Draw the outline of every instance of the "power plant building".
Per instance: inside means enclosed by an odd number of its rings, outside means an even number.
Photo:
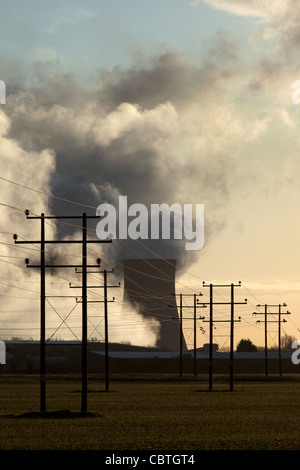
[[[157,339],[156,347],[162,350],[173,351],[180,351],[180,321],[178,313],[175,292],[176,261],[169,259],[128,259],[123,261],[124,281],[124,303],[128,303],[135,307],[140,314],[149,319],[154,318],[159,324],[159,331]],[[182,334],[182,352],[187,351],[186,342]]]

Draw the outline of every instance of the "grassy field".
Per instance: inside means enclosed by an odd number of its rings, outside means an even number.
[[[115,379],[110,382],[110,392],[104,392],[104,383],[100,380],[89,380],[88,409],[92,416],[82,417],[75,414],[81,410],[81,379],[52,378],[47,381],[47,410],[60,412],[43,416],[29,414],[39,411],[39,381],[38,377],[16,378],[0,376],[0,450],[20,449],[31,450],[142,450],[227,450],[231,449],[254,450],[300,450],[300,444],[300,382],[291,378],[284,380],[240,380],[234,384],[234,392],[229,392],[228,382],[220,380],[214,382],[214,391],[208,392],[206,380],[125,380]]]

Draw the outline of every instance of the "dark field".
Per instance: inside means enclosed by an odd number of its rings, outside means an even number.
[[[300,450],[300,380],[292,377],[277,379],[240,379],[234,383],[234,391],[230,392],[227,379],[214,381],[214,391],[208,392],[207,380],[152,380],[134,380],[116,379],[110,381],[110,392],[104,392],[104,382],[96,379],[89,380],[88,409],[92,416],[77,416],[81,408],[81,379],[52,378],[47,381],[47,411],[56,413],[39,417],[39,381],[38,377],[16,378],[0,376],[0,450],[20,449],[25,450],[175,450],[292,450]]]

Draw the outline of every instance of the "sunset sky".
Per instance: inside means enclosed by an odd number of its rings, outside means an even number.
[[[264,330],[252,314],[258,304],[285,304],[291,313],[282,327],[282,332],[300,339],[300,280],[299,276],[300,244],[300,133],[300,106],[292,102],[293,82],[300,79],[300,5],[290,0],[152,0],[23,1],[15,0],[1,5],[0,30],[0,79],[5,81],[7,89],[6,105],[0,105],[1,212],[0,291],[2,296],[0,328],[0,337],[5,340],[12,336],[38,337],[39,277],[24,268],[24,258],[38,255],[37,247],[16,248],[11,235],[16,232],[25,239],[35,239],[39,234],[39,224],[25,219],[23,210],[28,209],[35,214],[66,213],[94,208],[104,201],[115,202],[119,194],[127,195],[131,203],[205,204],[205,242],[202,251],[185,253],[180,247],[157,245],[153,248],[159,255],[177,256],[178,264],[177,292],[209,292],[202,285],[203,280],[217,284],[243,283],[235,290],[237,302],[248,298],[248,305],[235,308],[242,320],[235,328],[235,345],[242,338],[248,338],[259,346],[264,346]],[[125,321],[120,314],[121,299],[111,318],[111,339],[143,343],[145,331],[133,312]],[[73,272],[49,277],[49,291],[65,292],[68,281],[77,279]],[[73,306],[53,300],[49,315],[53,322],[48,334],[54,333],[58,324],[54,308],[67,314]],[[124,246],[116,245],[115,250],[102,255],[110,267],[125,257]],[[215,332],[215,342],[229,348],[228,326],[220,324]],[[63,228],[65,236],[73,236],[72,227],[52,225],[49,229],[54,237]],[[229,319],[229,307],[215,307],[216,319]],[[277,324],[271,323],[269,344],[277,344]],[[216,289],[216,297],[229,299],[229,288]],[[199,346],[208,341],[208,328],[204,326],[207,334],[198,336]],[[57,256],[73,256],[61,251]],[[134,334],[132,324],[138,325]]]

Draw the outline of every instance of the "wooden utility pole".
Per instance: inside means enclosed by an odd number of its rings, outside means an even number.
[[[40,258],[41,271],[40,280],[40,408],[43,413],[46,409],[46,386],[45,379],[46,375],[45,364],[45,222],[44,215],[42,212],[41,217],[41,235]]]
[[[210,287],[210,301],[206,304],[210,305],[210,316],[209,321],[210,327],[209,338],[210,336],[209,351],[209,390],[212,391],[213,365],[213,327],[214,323],[219,322],[230,322],[230,391],[233,391],[233,370],[234,348],[234,323],[242,321],[241,320],[240,316],[237,321],[234,317],[234,306],[240,304],[244,304],[248,303],[246,298],[244,302],[234,302],[234,287],[238,287],[241,286],[241,281],[236,285],[232,283],[232,284],[219,285],[207,284],[203,280],[203,287]],[[230,320],[213,320],[213,305],[228,305],[229,304],[231,308]],[[231,293],[231,300],[228,302],[213,302],[213,288],[220,288],[222,287],[230,287]],[[206,322],[205,317],[201,317],[202,320]]]
[[[16,244],[40,244],[40,265],[30,265],[28,257],[25,261],[28,268],[40,268],[40,409],[42,412],[46,411],[46,372],[45,364],[46,360],[45,349],[45,331],[46,327],[45,302],[46,297],[45,288],[45,272],[46,268],[82,268],[82,402],[81,407],[82,413],[86,413],[87,409],[87,379],[88,375],[87,366],[87,297],[86,282],[87,267],[100,267],[96,265],[87,266],[87,243],[111,243],[112,239],[102,240],[87,240],[87,219],[99,219],[99,216],[87,216],[85,212],[80,216],[45,216],[42,212],[41,216],[30,216],[28,209],[24,212],[28,219],[41,219],[41,235],[40,240],[29,241],[19,240],[15,233],[13,237]],[[45,240],[45,219],[82,219],[82,240]],[[46,244],[75,244],[78,243],[82,245],[82,261],[81,265],[49,265],[45,264],[45,248]]]
[[[108,300],[108,295],[107,293],[109,288],[113,288],[120,287],[120,283],[114,286],[107,284],[107,274],[114,272],[113,268],[111,271],[106,270],[100,271],[93,271],[93,273],[103,273],[104,277],[104,285],[97,285],[87,286],[87,289],[102,288],[104,289],[104,300],[88,300],[87,303],[104,303],[104,310],[105,332],[105,389],[108,393],[109,389],[109,355],[108,346],[109,342],[108,337],[108,303],[115,300]],[[81,286],[73,286],[72,287],[70,283],[70,288],[77,288]],[[91,273],[91,270],[86,272]],[[100,265],[100,260],[98,260],[98,261]]]
[[[281,308],[287,306],[286,303],[281,304],[264,304],[264,317],[265,317],[264,321],[258,319],[257,323],[265,323],[265,371],[266,377],[268,374],[268,366],[267,343],[267,323],[278,323],[278,352],[279,374],[281,377],[282,373],[282,369],[281,346],[281,323],[286,321],[286,319],[281,320],[281,315],[291,314],[288,310],[287,312],[282,312]],[[272,321],[268,320],[268,315],[278,315],[278,320]],[[268,308],[278,307],[278,312],[268,312]],[[262,312],[253,312],[253,315],[258,315],[263,314]],[[260,308],[262,305],[258,304],[256,308]]]
[[[182,377],[183,371],[183,353],[182,349],[183,331],[183,308],[193,308],[194,314],[192,318],[194,322],[194,376],[196,377],[197,373],[196,352],[197,348],[196,343],[196,325],[197,317],[196,319],[197,308],[202,307],[207,307],[201,304],[197,298],[197,296],[201,296],[204,295],[200,293],[198,294],[185,294],[179,293],[180,303],[180,319],[179,323],[180,327],[180,377]],[[190,305],[183,305],[183,297],[192,297],[194,298],[194,302],[192,306]],[[176,308],[175,306],[169,305],[170,308]],[[187,319],[189,318],[185,318],[185,320]],[[177,294],[172,294],[175,295]]]

